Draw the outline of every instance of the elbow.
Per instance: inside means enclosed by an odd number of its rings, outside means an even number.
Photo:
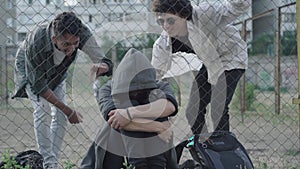
[[[231,0],[229,1],[230,5],[229,3],[229,7],[231,10],[231,12],[237,16],[241,16],[239,15],[246,13],[246,11],[250,8],[251,4],[251,1],[250,0],[236,1]]]
[[[172,102],[170,101],[168,101],[168,109],[169,115],[173,114],[176,110],[176,108]]]

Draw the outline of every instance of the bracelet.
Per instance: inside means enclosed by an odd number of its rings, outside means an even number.
[[[126,108],[126,112],[130,121],[132,121],[132,118],[129,112],[128,108]]]
[[[74,109],[71,114],[68,116],[68,120],[70,120],[71,117],[75,114],[76,114],[76,111]]]

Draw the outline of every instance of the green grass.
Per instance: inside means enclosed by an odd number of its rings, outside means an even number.
[[[4,163],[4,164],[3,168],[6,169],[30,169],[30,167],[31,166],[27,165],[24,167],[17,163],[17,162],[13,156],[12,157],[9,150],[6,150],[5,154],[3,155],[2,159]]]

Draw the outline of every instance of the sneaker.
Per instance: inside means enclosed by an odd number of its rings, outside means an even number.
[[[54,163],[50,164],[46,164],[44,168],[45,169],[58,169],[58,164]]]

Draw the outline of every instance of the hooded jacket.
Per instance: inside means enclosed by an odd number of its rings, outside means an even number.
[[[143,54],[135,49],[130,49],[123,58],[113,75],[112,80],[108,82],[97,91],[96,98],[101,112],[105,120],[108,121],[108,113],[112,110],[118,108],[123,108],[128,107],[129,102],[114,99],[117,95],[122,95],[129,98],[128,93],[133,91],[137,91],[147,89],[153,89],[153,94],[151,100],[154,101],[163,97],[167,99],[173,103],[176,109],[176,110],[171,116],[177,115],[178,107],[175,97],[168,83],[156,80],[156,76],[155,69],[151,65],[147,57]],[[123,143],[121,135],[118,131],[113,129],[106,123],[98,133],[94,142],[88,151],[81,164],[81,169],[89,169],[93,168],[98,169],[103,169],[104,159],[109,161],[105,161],[105,163],[109,163],[110,159],[105,158],[105,154],[109,151],[114,154],[116,159],[122,159],[122,156],[126,156],[126,152]],[[173,148],[165,152],[166,158],[168,159],[167,166],[168,169],[177,169],[176,154]]]
[[[137,50],[132,48],[126,54],[120,63],[113,77],[112,86],[112,95],[127,93],[134,91],[148,89],[152,89],[157,88],[156,79],[156,74],[155,70],[151,65],[151,64],[144,54]]]
[[[161,81],[156,80],[156,71],[151,64],[148,58],[144,54],[137,50],[132,48],[126,54],[123,58],[118,67],[114,73],[112,80],[107,82],[107,84],[102,87],[97,95],[98,96],[97,101],[105,120],[108,120],[108,114],[112,109],[121,108],[126,108],[133,105],[128,105],[129,97],[129,92],[138,91],[146,89],[154,89],[150,98],[151,102],[161,98],[165,98],[172,102],[177,110],[170,116],[175,116],[178,110],[178,105],[173,92],[168,83]],[[114,99],[120,94],[124,94],[127,100],[122,99],[122,105],[118,100]]]

